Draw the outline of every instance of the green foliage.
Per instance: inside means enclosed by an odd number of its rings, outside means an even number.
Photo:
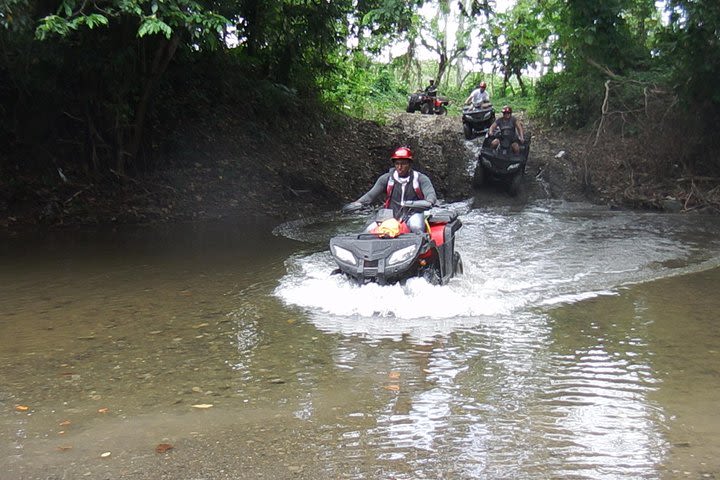
[[[96,4],[90,4],[73,0],[63,0],[57,10],[56,14],[43,17],[40,21],[36,31],[37,38],[44,41],[53,35],[64,37],[85,27],[92,29],[99,26],[108,26],[111,20],[121,22],[124,17],[135,18],[138,24],[137,37],[160,34],[169,39],[176,29],[185,30],[194,41],[207,41],[212,47],[217,44],[212,40],[229,22],[226,18],[213,12],[194,0],[167,0],[163,1],[129,0],[114,0],[101,8]]]
[[[128,166],[128,173],[154,167],[153,146],[167,125],[195,109],[218,103],[243,104],[245,114],[268,118],[301,115],[317,99],[345,114],[382,120],[387,112],[404,112],[408,94],[424,86],[428,78],[440,79],[440,95],[450,98],[450,112],[456,114],[477,81],[487,80],[495,104],[533,111],[555,123],[579,127],[592,124],[600,116],[607,80],[613,81],[613,107],[631,113],[640,107],[647,87],[674,85],[689,107],[707,114],[711,127],[720,116],[720,15],[718,0],[668,0],[669,24],[663,26],[653,0],[518,0],[514,8],[502,14],[493,12],[490,2],[461,1],[463,27],[456,33],[454,49],[442,15],[456,15],[455,2],[433,0],[439,16],[427,21],[421,18],[418,8],[429,1],[373,0],[105,0],[101,2],[16,0],[0,0],[0,77],[7,81],[0,82],[0,142],[14,152],[16,162],[39,161],[49,168],[61,159],[76,163],[76,169],[101,176]],[[421,35],[438,59],[420,62],[414,49],[387,65],[371,56],[397,40],[421,41]],[[475,36],[482,41],[480,57],[500,75],[470,74],[454,68]],[[528,81],[527,69],[541,60],[554,72],[536,82]]]
[[[720,76],[720,2],[713,0],[669,0],[666,7],[670,15],[670,23],[667,28],[659,37],[659,48],[661,53],[672,67],[680,95],[695,106],[703,105],[716,119],[720,119],[720,88],[717,83]]]
[[[392,67],[386,64],[373,62],[362,53],[356,52],[346,61],[339,64],[336,69],[319,78],[319,85],[323,100],[343,112],[359,118],[382,119],[386,111],[398,109],[406,99],[407,90],[399,81]]]
[[[578,128],[585,126],[591,119],[597,116],[599,112],[603,94],[602,79],[596,76],[581,77],[569,72],[547,74],[536,85],[536,92],[537,101],[536,114],[547,119],[551,125],[560,125]]]
[[[544,12],[549,13],[548,21],[557,36],[555,51],[565,65],[567,70],[581,72],[585,70],[589,61],[606,67],[615,73],[622,74],[626,71],[646,62],[649,58],[649,47],[646,43],[647,34],[645,30],[632,31],[627,19],[632,17],[632,13],[649,16],[655,11],[653,0],[610,0],[599,2],[592,0],[574,0],[567,2],[559,0],[542,0],[541,5]],[[633,23],[647,25],[652,17],[635,18]]]

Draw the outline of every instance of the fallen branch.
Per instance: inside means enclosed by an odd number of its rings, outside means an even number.
[[[73,200],[88,189],[87,187],[80,190],[75,193],[70,197],[63,202],[63,205],[67,205]]]
[[[716,182],[720,182],[720,177],[697,176],[694,176],[690,177],[682,177],[677,179],[676,181],[680,183],[681,182],[688,182],[703,181]]]
[[[610,80],[605,80],[605,94],[603,102],[601,109],[601,117],[599,125],[596,134],[595,140],[592,146],[597,146],[604,122],[604,120],[607,114],[609,97],[610,89],[609,91]]]

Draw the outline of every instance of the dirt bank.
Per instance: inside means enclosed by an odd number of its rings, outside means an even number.
[[[417,167],[430,175],[441,198],[448,202],[471,198],[479,205],[529,202],[540,198],[585,199],[613,205],[612,184],[603,189],[604,195],[582,188],[583,139],[545,128],[528,118],[523,120],[533,135],[524,193],[515,199],[492,187],[476,192],[471,187],[471,164],[477,153],[478,139],[468,142],[463,138],[461,120],[456,116],[437,116],[401,113],[388,120],[386,125],[340,117],[329,120],[288,119],[281,124],[257,124],[233,115],[218,114],[191,124],[173,134],[157,153],[163,167],[152,174],[133,178],[117,177],[115,181],[96,184],[82,180],[71,171],[59,172],[54,186],[26,184],[12,188],[4,184],[0,198],[0,226],[8,227],[31,224],[59,226],[106,223],[152,223],[261,215],[283,220],[340,207],[345,202],[355,199],[370,187],[378,175],[390,167],[389,155],[398,145],[408,145],[415,153]]]

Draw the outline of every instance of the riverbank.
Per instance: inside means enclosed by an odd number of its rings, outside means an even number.
[[[16,172],[11,180],[5,179],[0,196],[0,227],[9,228],[37,225],[59,227],[88,224],[130,224],[187,221],[263,215],[280,221],[334,209],[362,194],[389,165],[389,155],[397,145],[407,145],[414,149],[417,167],[430,175],[441,198],[452,202],[480,194],[482,203],[529,202],[541,198],[584,200],[614,208],[633,208],[672,211],[697,211],[713,213],[720,211],[720,190],[712,179],[672,178],[659,182],[627,160],[616,150],[596,146],[588,133],[559,131],[519,114],[533,134],[525,196],[514,200],[498,192],[476,192],[472,190],[469,170],[479,141],[465,142],[459,117],[400,113],[388,119],[386,125],[344,117],[306,119],[302,124],[285,119],[262,124],[238,117],[234,113],[218,111],[172,133],[156,152],[161,166],[149,174],[90,182],[79,172],[57,170],[41,181],[29,173]],[[636,156],[637,150],[626,142],[624,152]]]

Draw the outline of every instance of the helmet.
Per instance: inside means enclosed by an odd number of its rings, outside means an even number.
[[[478,87],[481,88],[486,88],[486,82],[483,81],[479,83]]]
[[[409,148],[405,147],[398,147],[394,152],[391,157],[391,159],[396,160],[396,159],[403,160],[413,160],[412,152]]]
[[[512,114],[512,109],[511,107],[506,105],[502,109],[502,113],[508,113]]]
[[[430,84],[434,83],[434,79],[429,79],[429,83],[432,83]]]
[[[412,152],[409,148],[405,147],[400,147],[395,150],[391,157],[392,160],[413,160]]]

